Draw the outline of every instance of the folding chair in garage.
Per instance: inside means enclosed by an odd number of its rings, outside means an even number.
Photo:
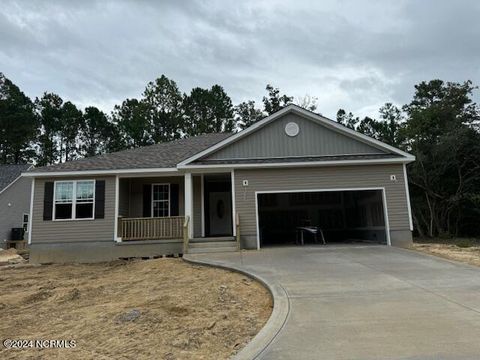
[[[312,234],[314,239],[315,243],[318,243],[318,235],[320,234],[323,245],[326,245],[325,237],[321,228],[316,226],[301,226],[296,228],[297,232],[296,241],[297,246],[300,243],[303,247],[304,243],[304,232]]]

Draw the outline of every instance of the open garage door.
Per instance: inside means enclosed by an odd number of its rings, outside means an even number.
[[[387,244],[387,234],[386,219],[384,211],[383,189],[370,190],[309,191],[279,192],[257,193],[258,226],[260,246],[279,245],[291,245],[297,243],[302,231],[304,236],[304,243],[315,243],[315,236],[302,228],[320,228],[323,232],[327,244],[354,243],[374,243]]]

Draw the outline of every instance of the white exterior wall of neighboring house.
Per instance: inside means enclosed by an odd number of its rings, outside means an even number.
[[[30,210],[31,186],[32,178],[21,177],[14,182],[0,193],[0,247],[5,248],[6,240],[10,239],[11,229],[21,227],[23,226],[23,218],[24,214],[29,214]]]

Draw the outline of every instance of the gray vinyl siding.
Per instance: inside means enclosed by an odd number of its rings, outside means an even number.
[[[170,184],[174,183],[179,184],[179,215],[182,216],[184,215],[184,177],[154,177],[150,178],[130,178],[130,187],[129,210],[128,217],[143,217],[143,185],[156,183],[161,184]],[[120,198],[121,198],[128,196],[128,192],[125,194],[120,194]],[[120,203],[123,201],[120,199]]]
[[[202,218],[201,214],[202,210],[201,193],[201,176],[193,176],[193,229],[194,237],[202,237]]]
[[[30,212],[31,178],[20,178],[4,191],[0,195],[0,248],[5,246],[4,240],[10,240],[11,228],[16,227],[22,227],[23,221],[23,214]]]
[[[32,244],[61,242],[84,242],[113,241],[114,229],[114,216],[115,212],[114,208],[115,200],[115,177],[63,177],[61,178],[36,178],[35,183],[33,207],[32,232]],[[85,220],[53,221],[54,220],[43,221],[44,182],[52,182],[56,180],[78,180],[86,179],[105,180],[105,214],[104,219]]]
[[[255,191],[307,190],[345,188],[385,187],[390,231],[409,229],[409,221],[407,199],[405,188],[403,169],[402,165],[365,165],[330,167],[322,167],[245,170],[235,169],[235,186],[236,210],[240,216],[241,235],[250,238],[256,237],[256,214]],[[249,187],[242,187],[242,180],[249,180]],[[396,175],[397,181],[393,182],[389,179],[392,174]]]
[[[295,114],[288,114],[283,117],[269,124],[240,140],[212,154],[206,158],[210,160],[227,159],[256,158],[307,156],[343,155],[352,154],[376,154],[385,152],[365,143],[319,124]],[[285,132],[285,125],[293,121],[299,125],[300,131],[298,135],[294,137],[287,136]]]

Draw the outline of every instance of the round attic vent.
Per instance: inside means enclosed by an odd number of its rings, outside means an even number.
[[[290,122],[286,124],[285,128],[285,132],[288,136],[293,137],[298,135],[299,131],[299,127],[297,123],[293,122]]]

